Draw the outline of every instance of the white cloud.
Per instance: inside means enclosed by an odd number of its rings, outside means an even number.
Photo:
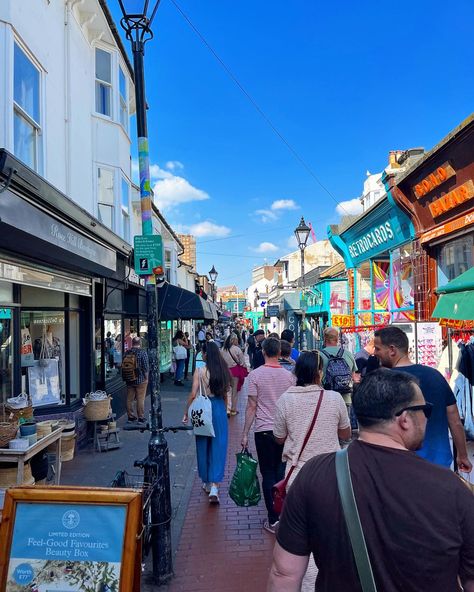
[[[166,161],[165,168],[171,171],[184,169],[184,165],[180,161],[174,160],[170,161]]]
[[[337,205],[336,210],[337,213],[342,216],[347,215],[357,215],[363,212],[363,208],[361,203],[358,198],[354,198],[354,199],[341,202]]]
[[[299,207],[294,200],[290,199],[281,199],[273,202],[271,206],[271,210],[275,211],[276,210],[294,210],[299,208]]]
[[[211,221],[208,220],[189,225],[179,224],[173,224],[173,227],[176,232],[184,234],[191,234],[197,238],[208,237],[226,237],[231,233],[231,229],[227,226],[215,224]]]
[[[277,215],[273,211],[265,209],[259,209],[255,211],[256,215],[260,216],[262,222],[266,223],[267,222],[272,221],[277,219]]]
[[[214,223],[210,221],[203,221],[189,226],[189,232],[198,238],[205,237],[224,237],[228,236],[231,232],[230,228],[224,225],[219,225]]]
[[[298,204],[292,199],[280,199],[272,202],[270,208],[257,209],[254,213],[260,217],[261,222],[265,223],[277,220],[281,214],[285,210],[294,210],[299,208]]]
[[[253,249],[252,250],[257,253],[273,253],[277,251],[278,251],[278,247],[274,244],[270,242],[261,242],[259,246]]]
[[[162,210],[171,209],[177,205],[190,202],[207,200],[211,197],[204,191],[195,187],[182,177],[171,175],[169,177],[158,179],[154,185],[153,189],[154,193],[154,200],[157,206]]]

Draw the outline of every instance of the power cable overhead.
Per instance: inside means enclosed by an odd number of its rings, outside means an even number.
[[[194,24],[189,17],[177,2],[176,0],[170,0],[175,7],[187,23],[218,62],[229,77],[236,85],[271,129],[274,133],[315,181],[348,216],[350,214],[325,185],[320,180],[306,161],[289,142],[259,105],[249,92],[245,88],[236,76],[210,44],[204,36]]]

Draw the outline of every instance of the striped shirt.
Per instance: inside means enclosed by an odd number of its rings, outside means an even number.
[[[321,387],[317,385],[310,385],[303,387],[292,386],[281,396],[276,405],[274,425],[274,436],[278,438],[286,438],[283,453],[283,461],[287,462],[287,473],[292,465],[296,463],[302,448],[304,440],[313,419],[321,391]],[[316,422],[302,455],[291,476],[290,485],[305,462],[314,456],[339,450],[338,430],[350,427],[350,423],[346,405],[341,395],[337,392],[330,390],[325,390]]]
[[[275,414],[276,404],[281,395],[290,387],[294,385],[296,380],[294,375],[280,366],[264,365],[250,372],[247,380],[248,388],[248,396],[256,397],[257,405],[255,419],[255,432],[268,431],[272,431]]]

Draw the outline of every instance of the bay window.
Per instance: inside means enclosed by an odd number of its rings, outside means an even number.
[[[112,57],[110,53],[99,48],[96,48],[95,53],[95,71],[96,83],[95,87],[96,107],[96,112],[109,117],[112,115]]]
[[[114,188],[114,175],[113,171],[105,168],[99,167],[98,172],[98,218],[100,222],[112,230],[114,230],[115,225],[114,222],[115,207]]]

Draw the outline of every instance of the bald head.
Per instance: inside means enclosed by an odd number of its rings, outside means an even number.
[[[332,327],[327,327],[324,331],[324,342],[325,346],[333,346],[338,344],[339,336],[338,330]]]

